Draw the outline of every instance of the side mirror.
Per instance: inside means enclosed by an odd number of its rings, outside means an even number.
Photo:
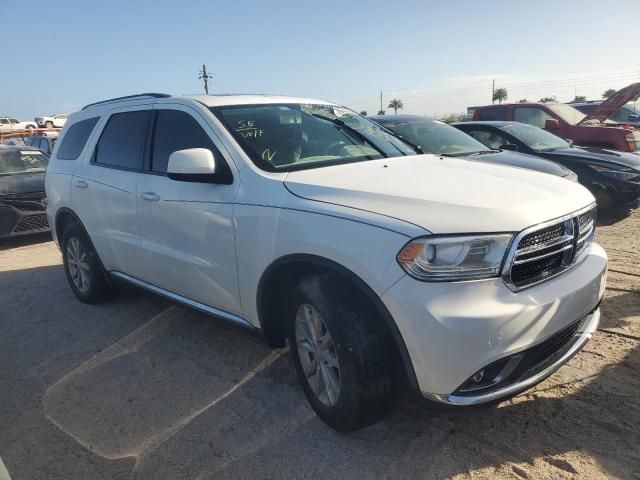
[[[545,122],[545,130],[549,130],[551,131],[560,129],[560,125],[558,120],[556,119],[547,119]]]
[[[176,151],[170,154],[168,162],[167,173],[168,177],[174,180],[181,181],[211,183],[226,183],[221,181],[220,176],[216,174],[216,163],[214,155],[211,150],[203,148],[192,148],[183,150]]]
[[[512,144],[508,143],[500,146],[499,149],[501,150],[518,151],[518,147],[516,144]]]

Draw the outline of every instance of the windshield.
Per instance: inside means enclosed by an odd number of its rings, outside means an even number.
[[[45,172],[48,163],[49,157],[41,151],[33,150],[15,150],[0,150],[0,175],[31,172]]]
[[[216,107],[211,109],[257,166],[268,171],[287,171],[318,167],[327,165],[417,154],[412,147],[395,137],[373,122],[343,107],[321,104],[262,104],[234,106]]]
[[[547,151],[562,148],[569,148],[570,144],[559,137],[540,128],[526,124],[520,123],[515,123],[500,128],[522,142],[534,151]]]
[[[412,143],[420,146],[425,153],[460,155],[471,154],[487,150],[486,146],[459,130],[442,122],[416,119],[399,122],[385,122],[381,119],[381,123],[389,129],[405,138]]]
[[[571,125],[575,125],[581,121],[586,115],[575,108],[569,105],[563,104],[557,103],[559,104],[547,104],[547,107],[551,110],[563,120]]]

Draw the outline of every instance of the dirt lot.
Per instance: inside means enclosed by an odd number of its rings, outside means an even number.
[[[0,480],[43,479],[315,478],[332,479],[363,478],[640,478],[640,212],[616,222],[605,221],[596,234],[610,255],[609,283],[602,309],[601,329],[583,351],[551,378],[525,394],[492,409],[434,416],[405,401],[382,423],[352,435],[337,434],[320,422],[307,405],[285,352],[272,352],[249,334],[139,290],[125,290],[117,300],[96,307],[77,302],[66,283],[58,250],[47,238],[0,243]]]

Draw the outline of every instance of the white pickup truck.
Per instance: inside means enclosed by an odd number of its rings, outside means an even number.
[[[11,117],[4,117],[0,116],[0,132],[9,132],[19,130],[29,130],[37,128],[37,124],[34,122],[25,121],[21,121]]]

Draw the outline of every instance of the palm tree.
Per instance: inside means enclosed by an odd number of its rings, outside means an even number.
[[[377,114],[378,115],[385,115],[385,111],[383,110],[379,110]]]
[[[602,94],[602,98],[606,99],[612,96],[617,91],[614,89],[608,89]]]
[[[390,108],[394,109],[394,115],[397,115],[397,111],[398,109],[402,110],[403,108],[403,104],[402,100],[396,99],[394,99],[389,102],[388,108]]]
[[[503,88],[499,88],[494,91],[492,100],[495,101],[497,100],[500,104],[503,100],[507,100],[508,94],[507,89]]]
[[[586,96],[580,96],[576,95],[571,103],[586,102]]]

